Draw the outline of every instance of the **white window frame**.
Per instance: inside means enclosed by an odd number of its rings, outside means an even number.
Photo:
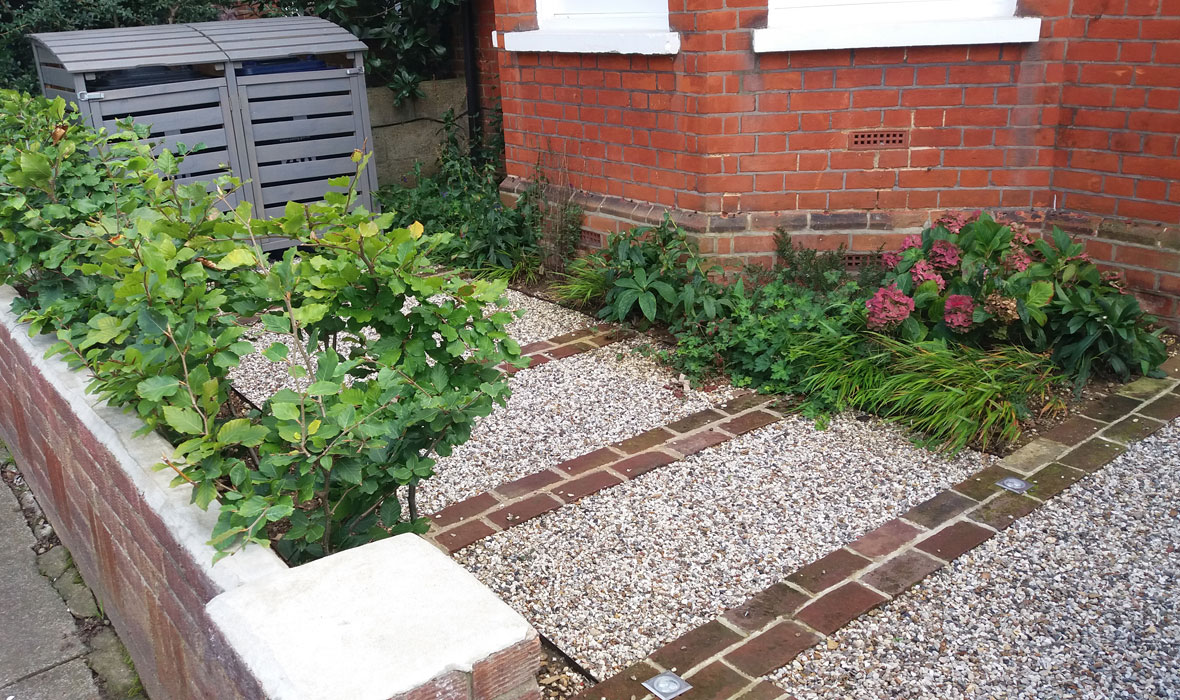
[[[754,52],[796,51],[836,49],[1037,42],[1040,36],[1041,18],[1015,16],[1018,0],[768,0],[768,27],[754,31]]]
[[[680,35],[669,30],[668,0],[537,0],[538,30],[504,33],[505,50],[580,53],[671,54],[679,53]]]

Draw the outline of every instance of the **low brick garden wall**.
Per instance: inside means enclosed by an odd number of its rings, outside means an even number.
[[[147,691],[156,698],[288,698],[296,700],[426,699],[517,700],[540,697],[534,677],[539,661],[538,636],[528,623],[446,555],[416,536],[404,534],[291,569],[268,549],[252,546],[213,565],[214,549],[206,544],[217,516],[215,504],[207,513],[191,504],[191,487],[171,487],[172,474],[152,469],[173,448],[156,434],[133,438],[142,422],[85,394],[86,379],[57,359],[43,359],[49,337],[31,338],[9,309],[16,292],[6,286],[0,289],[0,432],[45,512],[125,642]]]

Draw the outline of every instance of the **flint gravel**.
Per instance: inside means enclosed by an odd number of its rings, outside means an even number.
[[[286,363],[272,363],[260,353],[275,343],[287,344],[292,354],[296,352],[291,336],[266,332],[260,323],[250,327],[245,338],[254,344],[256,352],[242,357],[240,365],[229,372],[235,388],[257,405],[261,405],[276,392],[283,388],[302,390],[311,382],[305,378],[295,378],[288,375]],[[524,316],[511,322],[507,329],[510,336],[522,345],[546,339],[595,325],[595,319],[585,315],[513,290],[505,292],[506,304],[500,308],[513,311],[525,310]],[[404,311],[411,308],[417,303],[410,299]]]
[[[546,339],[595,325],[598,321],[592,317],[514,290],[509,289],[504,295],[508,303],[505,308],[512,310],[525,310],[525,315],[511,323],[508,327],[509,335],[522,345]]]
[[[420,486],[419,495],[422,512],[428,513],[511,480],[522,477],[720,403],[733,396],[729,388],[707,392],[684,388],[676,375],[636,351],[648,340],[634,338],[520,372],[509,379],[512,393],[507,405],[478,422],[470,440],[436,464],[436,475]]]
[[[821,644],[771,677],[797,698],[1032,699],[1180,698],[1180,478],[1180,422],[1174,422],[1159,433],[1131,447],[1126,454],[879,610],[855,621],[834,636],[835,650]]]
[[[602,492],[463,549],[455,557],[553,641],[601,680],[628,666],[683,633],[710,620],[802,566],[848,542],[989,464],[992,458],[966,451],[950,460],[913,446],[901,432],[879,421],[840,416],[823,432],[803,418],[789,418]]]

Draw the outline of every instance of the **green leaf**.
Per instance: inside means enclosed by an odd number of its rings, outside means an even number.
[[[201,419],[194,409],[174,406],[165,406],[164,411],[165,420],[170,427],[183,434],[204,434],[204,427]]]
[[[321,320],[329,312],[329,307],[325,304],[312,303],[310,304],[304,304],[300,307],[293,310],[293,315],[296,321],[302,325],[307,325],[315,323]]]
[[[223,257],[217,264],[218,269],[228,270],[244,266],[256,265],[257,259],[253,251],[245,248],[235,248]]]
[[[208,508],[209,504],[216,498],[217,492],[214,482],[208,480],[200,482],[194,491],[193,498],[193,502],[199,507],[204,510]]]
[[[20,155],[20,171],[34,184],[43,186],[47,185],[52,172],[52,166],[48,157],[39,152],[25,151]]]
[[[252,448],[262,443],[268,432],[264,426],[254,425],[247,419],[233,419],[222,425],[218,432],[217,441],[227,444],[241,444]]]
[[[300,406],[292,403],[276,403],[271,405],[272,414],[281,420],[298,420],[301,416]]]
[[[334,395],[340,392],[342,386],[337,383],[329,381],[318,381],[313,383],[307,388],[306,393],[310,396],[315,396]]]
[[[1051,299],[1053,295],[1053,285],[1047,281],[1039,281],[1032,284],[1024,303],[1030,308],[1040,308],[1045,306]]]
[[[263,356],[273,362],[279,362],[285,360],[289,353],[289,347],[285,344],[276,342],[263,351]]]
[[[169,376],[156,376],[142,381],[137,385],[136,390],[137,395],[147,400],[157,402],[178,392],[181,384],[177,378]]]
[[[638,303],[643,314],[648,321],[655,321],[656,315],[656,299],[654,293],[647,291],[641,294],[638,298]]]

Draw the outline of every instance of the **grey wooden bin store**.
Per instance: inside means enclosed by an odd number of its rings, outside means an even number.
[[[180,143],[205,146],[185,159],[180,174],[184,180],[211,179],[227,168],[247,182],[239,193],[260,217],[281,213],[288,201],[311,202],[324,198],[328,178],[355,173],[352,151],[370,147],[371,134],[363,71],[364,44],[343,28],[317,17],[291,17],[35,34],[31,38],[44,94],[77,103],[84,118],[94,127],[111,127],[126,116],[151,126],[151,137],[170,147]],[[358,182],[362,205],[372,209],[371,192],[376,186],[375,168],[371,161]]]

